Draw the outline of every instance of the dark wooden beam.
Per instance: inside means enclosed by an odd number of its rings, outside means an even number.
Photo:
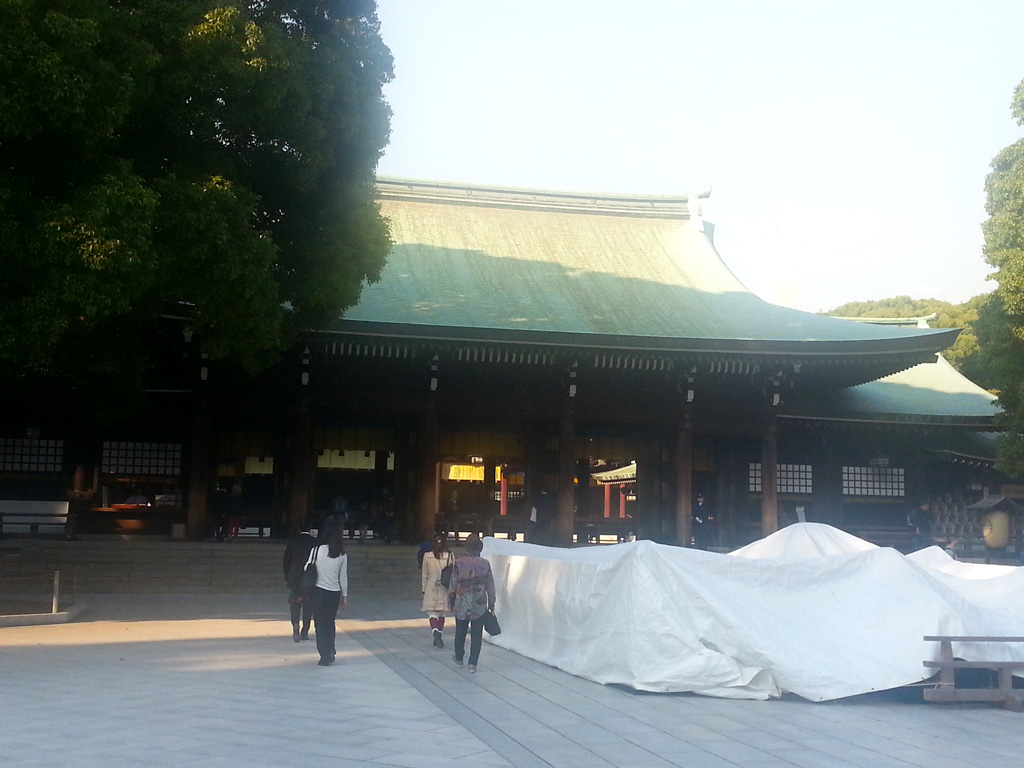
[[[777,422],[773,416],[762,438],[761,508],[762,516],[762,536],[767,536],[778,530],[778,496],[777,492],[778,464]]]

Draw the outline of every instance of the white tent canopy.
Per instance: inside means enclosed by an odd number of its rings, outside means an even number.
[[[656,692],[694,692],[719,697],[765,699],[788,691],[817,702],[916,683],[931,676],[921,662],[938,658],[938,644],[922,641],[925,635],[1020,635],[1024,624],[1024,568],[958,563],[935,546],[906,557],[891,548],[881,548],[822,524],[802,522],[728,555],[638,541],[606,547],[562,549],[487,538],[483,553],[493,564],[498,592],[497,609],[504,631],[491,642],[584,678]],[[1010,645],[954,646],[955,655],[969,659],[988,654],[1024,661],[1024,649]]]

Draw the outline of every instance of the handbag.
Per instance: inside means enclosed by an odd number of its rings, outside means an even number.
[[[453,564],[451,558],[451,554],[449,553],[448,563],[441,571],[439,582],[443,587],[448,588],[450,585],[453,569]]]
[[[483,628],[490,636],[496,636],[501,634],[501,628],[496,616],[492,610],[487,610],[483,616]]]
[[[318,570],[316,565],[316,561],[319,549],[319,546],[315,546],[310,553],[310,558],[305,565],[302,575],[300,587],[300,591],[304,593],[309,593],[313,592],[316,586],[318,577]]]

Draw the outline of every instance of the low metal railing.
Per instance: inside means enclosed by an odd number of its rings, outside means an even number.
[[[50,572],[30,573],[8,573],[0,574],[0,601],[15,604],[19,607],[40,607],[49,601],[50,613],[55,614],[59,613],[61,608],[61,570],[53,570],[51,579]],[[17,610],[18,613],[39,611]]]

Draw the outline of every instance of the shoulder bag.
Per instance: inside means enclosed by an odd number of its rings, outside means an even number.
[[[447,563],[442,570],[440,575],[439,582],[444,588],[449,588],[453,570],[452,554],[449,551],[448,555],[448,559]]]
[[[319,549],[319,544],[311,550],[310,556],[305,565],[301,581],[301,591],[305,593],[312,593],[316,586],[318,577],[318,572],[316,562]]]

